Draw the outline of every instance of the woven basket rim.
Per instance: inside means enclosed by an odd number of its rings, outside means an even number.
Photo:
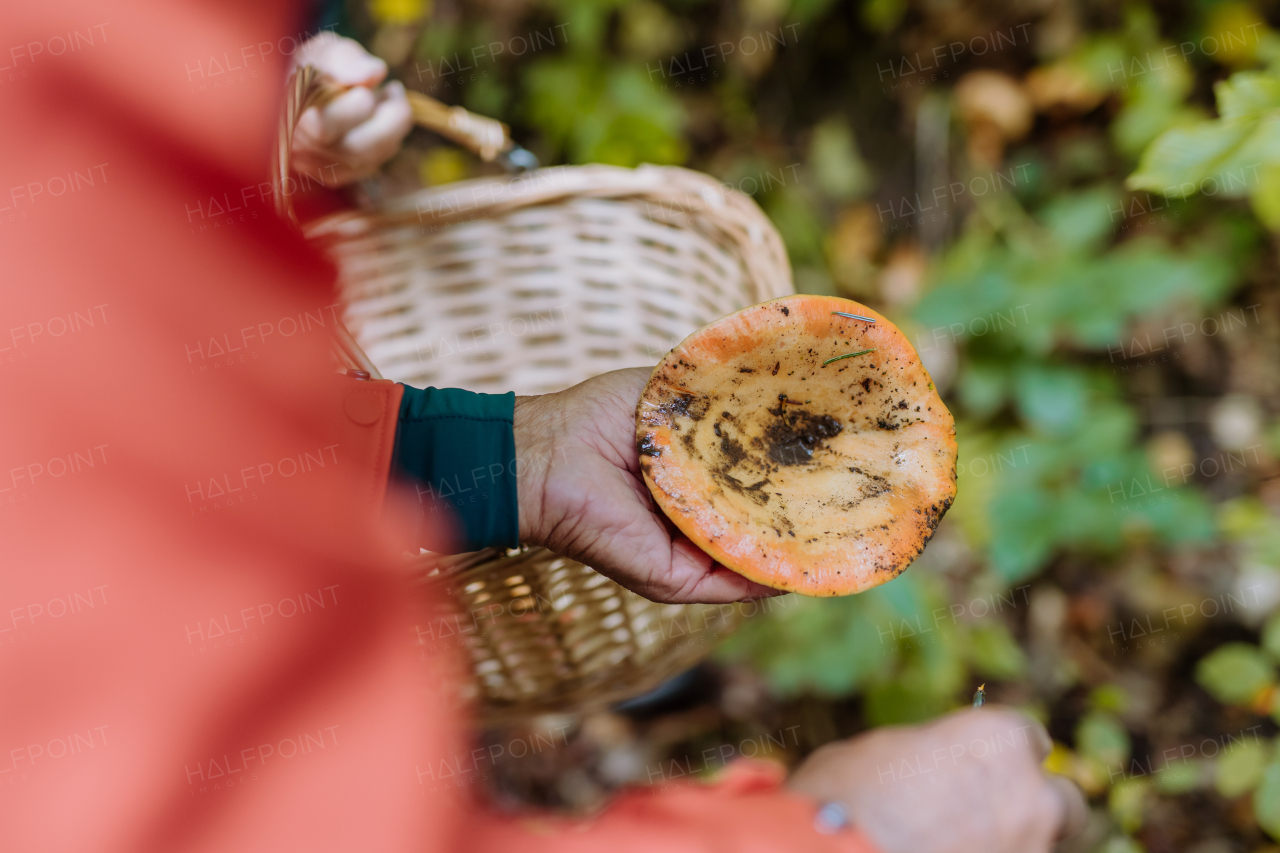
[[[466,634],[477,715],[487,724],[523,719],[538,713],[588,712],[648,690],[705,656],[716,634],[662,636],[655,647],[648,631],[675,616],[632,612],[625,600],[636,595],[583,565],[540,548],[524,547],[507,551],[497,548],[450,556],[423,552],[409,560],[418,586],[446,592],[438,600],[442,613],[477,613],[466,604],[473,592],[475,601],[502,602],[495,626]],[[397,247],[425,233],[478,220],[497,222],[503,234],[524,234],[529,216],[505,220],[508,215],[541,207],[565,206],[571,210],[571,233],[579,233],[578,222],[647,221],[631,247],[661,245],[667,229],[694,231],[735,256],[738,279],[759,302],[794,292],[787,252],[774,226],[752,198],[710,176],[680,167],[647,164],[634,168],[597,165],[540,168],[515,176],[482,177],[408,192],[367,207],[334,213],[300,226],[305,237],[333,250],[337,259],[373,254],[400,258]],[[558,559],[593,576],[583,584],[581,572],[559,566],[554,571],[578,596],[571,611],[516,610],[511,602],[530,594]],[[326,94],[306,68],[295,78],[283,123],[276,169],[287,175],[291,124],[305,107]],[[377,368],[346,329],[335,337],[343,363],[379,375]],[[601,652],[621,648],[625,655],[600,667]],[[503,680],[497,689],[488,685],[488,674],[496,664]],[[554,648],[553,668],[537,659],[544,647]],[[283,213],[293,212],[290,198],[279,199]],[[527,693],[527,685],[545,683],[536,694]],[[627,212],[600,202],[628,204]],[[740,613],[721,628],[732,631]],[[691,604],[689,613],[700,613],[705,606]],[[588,638],[581,629],[595,624]],[[619,630],[630,636],[610,638]]]
[[[577,199],[613,200],[642,204],[648,218],[672,227],[711,231],[736,246],[737,252],[762,301],[794,293],[791,265],[780,235],[758,204],[749,196],[702,173],[681,167],[644,164],[634,168],[594,164],[546,167],[515,176],[482,177],[413,191],[380,203],[377,208],[339,211],[306,224],[302,229],[306,238],[323,243],[375,235],[380,230],[411,226],[433,229],[477,219],[492,219],[530,208],[558,205]]]
[[[375,217],[385,222],[414,221],[436,225],[469,219],[482,212],[488,217],[498,212],[561,202],[570,197],[612,198],[641,198],[663,206],[670,213],[714,215],[737,214],[758,221],[761,226],[755,240],[765,242],[774,228],[756,202],[748,195],[701,172],[682,167],[641,164],[633,168],[601,164],[548,166],[513,176],[487,176],[418,189],[379,202],[375,209],[341,210],[305,225],[307,237],[322,236],[347,221]]]

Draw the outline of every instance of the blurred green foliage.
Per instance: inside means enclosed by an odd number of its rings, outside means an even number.
[[[753,195],[784,237],[800,290],[845,295],[875,304],[913,337],[957,418],[960,491],[935,544],[905,575],[856,597],[800,600],[751,622],[720,647],[722,660],[750,664],[780,696],[858,697],[862,718],[871,725],[925,720],[968,702],[978,679],[1010,683],[1034,714],[1083,679],[1072,663],[1036,673],[1031,646],[1028,587],[1062,565],[1087,565],[1094,575],[1125,574],[1129,594],[1158,613],[1175,593],[1134,562],[1225,549],[1237,564],[1273,577],[1280,568],[1280,526],[1264,502],[1245,494],[1223,502],[1193,478],[1172,481],[1152,450],[1152,431],[1135,390],[1160,368],[1137,375],[1172,322],[1220,312],[1266,268],[1274,275],[1275,231],[1280,231],[1280,41],[1248,2],[1214,2],[1077,9],[1033,20],[1034,40],[988,56],[945,54],[935,73],[901,76],[901,61],[1021,23],[980,3],[961,15],[949,6],[892,0],[839,4],[831,0],[541,0],[481,14],[444,10],[425,26],[405,67],[430,94],[502,119],[547,163],[677,164],[697,168]],[[1258,826],[1280,840],[1280,752],[1267,740],[1165,765],[1151,781],[1133,772],[1133,704],[1128,690],[1104,682],[1067,716],[1073,747],[1053,759],[1095,796],[1113,831],[1092,849],[1121,853],[1143,850],[1135,837],[1161,799],[1211,789],[1224,798],[1251,796]],[[1279,717],[1274,665],[1280,658],[1280,617],[1271,618],[1257,643],[1238,641],[1207,649],[1193,668],[1196,683],[1224,707]],[[1015,90],[1029,117],[1023,130],[1002,130],[996,145],[955,86],[969,71],[1000,68]],[[479,65],[469,78],[422,74],[421,67],[516,34],[559,28],[554,47]],[[920,201],[934,191],[923,176],[938,161],[944,188],[1002,176],[1003,191],[966,194],[931,233]],[[455,157],[428,153],[418,172],[442,180],[464,177]],[[764,31],[785,41],[769,52],[723,51]],[[1280,455],[1280,423],[1271,422],[1269,454]],[[1050,593],[1038,618],[1069,606]],[[1072,619],[1089,622],[1087,597]]]
[[[1232,643],[1220,647],[1200,661],[1196,671],[1197,681],[1219,701],[1230,704],[1248,705],[1261,692],[1274,682],[1274,669],[1270,661],[1254,646],[1244,643]]]
[[[1058,555],[1071,552],[1102,561],[1120,555],[1135,535],[1171,548],[1213,542],[1218,532],[1212,506],[1193,486],[1179,487],[1155,502],[1140,499],[1164,486],[1140,445],[1139,419],[1108,354],[1133,355],[1124,331],[1145,318],[1166,316],[1173,308],[1200,315],[1230,296],[1265,239],[1256,221],[1232,209],[1212,215],[1184,207],[1186,228],[1129,237],[1115,233],[1116,211],[1126,211],[1122,171],[1068,182],[1040,169],[1031,185],[978,203],[959,237],[935,262],[928,291],[910,315],[923,328],[945,330],[960,320],[962,361],[954,389],[963,464],[966,445],[996,448],[995,457],[1013,460],[1015,447],[1027,464],[1005,465],[982,480],[961,478],[959,496],[951,511],[995,578],[977,583],[1006,588],[1034,576]],[[969,673],[1011,678],[982,663],[981,633],[957,625],[936,644],[921,647],[908,636],[888,661],[851,626],[886,623],[896,605],[904,619],[930,618],[929,580],[910,574],[852,600],[810,605],[839,615],[809,615],[807,606],[787,619],[755,625],[726,644],[725,654],[762,664],[780,690],[866,691],[868,720],[876,723],[919,719],[962,700]],[[1120,89],[1120,108],[1110,126],[1111,161],[1128,165],[1146,148],[1144,167],[1158,150],[1177,149],[1179,136],[1222,123],[1183,102],[1192,89],[1189,65],[1172,64],[1169,73]],[[1151,12],[1132,6],[1120,32],[1093,34],[1065,60],[1098,86],[1113,84],[1117,69],[1143,69],[1140,58],[1164,55]],[[1169,165],[1153,190],[1207,176]],[[1241,71],[1223,90],[1260,74]],[[981,335],[972,334],[972,318],[986,318]],[[829,620],[846,630],[809,630]],[[1128,185],[1147,188],[1139,172]]]
[[[1242,744],[1225,752],[1217,762],[1215,770],[1215,785],[1218,792],[1224,797],[1233,798],[1256,788],[1262,780],[1268,759],[1268,743],[1261,741]]]

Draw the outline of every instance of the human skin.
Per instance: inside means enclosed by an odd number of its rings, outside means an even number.
[[[922,726],[881,728],[862,736],[822,747],[794,772],[788,787],[817,800],[842,802],[853,821],[885,853],[1039,853],[1083,826],[1087,810],[1074,784],[1039,769],[1052,744],[1042,726],[1014,711],[989,706],[956,713]],[[726,602],[777,594],[715,563],[659,514],[641,477],[635,439],[635,408],[651,371],[639,368],[610,372],[558,393],[516,399],[514,420],[521,541],[541,545],[589,565],[649,599],[666,602]]]
[[[979,711],[963,711],[922,726],[878,729],[860,737],[823,746],[796,770],[787,786],[818,801],[843,803],[855,824],[885,853],[1039,853],[1083,825],[1086,810],[1080,792],[1067,780],[1046,775],[1038,768],[1049,748],[1049,737],[1037,723],[1009,710],[989,706]],[[516,398],[514,426],[517,453],[520,538],[591,565],[624,586],[654,601],[730,603],[780,594],[722,567],[684,536],[658,511],[641,477],[635,439],[635,407],[652,371],[637,367],[605,374],[556,394]],[[350,90],[322,109],[312,108],[303,115],[294,134],[294,167],[331,185],[347,183],[373,174],[398,148],[413,121],[400,83],[377,88],[388,72],[385,64],[353,41],[325,33],[303,45],[297,61],[314,65]]]
[[[1087,819],[1087,808],[1079,790],[1067,779],[1044,772],[1040,767],[1052,744],[1041,725],[1013,710],[989,705],[979,709],[965,709],[921,726],[880,728],[856,738],[823,746],[798,768],[787,783],[792,790],[825,801],[845,803],[853,823],[885,853],[1048,853],[1056,841],[1081,831]]]
[[[292,167],[329,186],[342,185],[368,177],[397,152],[413,124],[412,112],[402,83],[395,81],[380,87],[388,72],[385,61],[370,54],[357,42],[325,32],[307,41],[299,50],[295,59],[296,64],[314,66],[347,90],[325,106],[309,108],[299,119],[293,138]]]
[[[651,371],[644,367],[609,372],[558,393],[516,399],[514,421],[521,542],[539,545],[589,565],[628,588],[654,601],[725,603],[780,594],[719,565],[680,532],[658,511],[641,476],[635,436],[635,408]]]

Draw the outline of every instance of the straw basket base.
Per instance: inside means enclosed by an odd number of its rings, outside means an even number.
[[[516,179],[480,179],[409,194],[370,212],[341,213],[312,223],[305,231],[338,263],[345,322],[357,346],[384,377],[419,387],[457,387],[480,392],[544,393],[558,391],[611,369],[652,365],[689,334],[727,313],[793,292],[788,262],[779,235],[752,200],[698,173],[676,168],[584,166],[536,170]],[[509,555],[493,550],[446,558],[425,554],[420,561],[424,583],[445,585],[450,595],[424,642],[437,643],[455,635],[471,652],[475,677],[470,689],[481,701],[482,718],[489,722],[547,712],[587,710],[639,695],[697,662],[741,618],[738,608],[700,605],[662,605],[647,601],[581,564],[532,547]]]
[[[742,617],[738,605],[657,605],[623,588],[585,566],[537,547],[509,553],[490,551],[450,558],[424,557],[422,566],[436,572],[424,581],[443,584],[448,592],[428,625],[418,631],[425,646],[466,646],[476,678],[468,691],[483,701],[480,716],[486,725],[517,720],[539,713],[594,711],[646,692],[705,658],[717,640],[734,629]]]

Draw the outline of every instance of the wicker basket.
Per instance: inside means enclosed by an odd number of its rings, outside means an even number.
[[[338,263],[345,322],[353,337],[342,346],[346,363],[406,384],[534,394],[559,390],[611,369],[652,365],[685,337],[716,318],[751,304],[793,292],[788,261],[778,233],[751,199],[701,174],[678,168],[585,166],[536,169],[514,178],[487,178],[426,189],[367,210],[337,214],[312,223],[304,231]],[[490,550],[452,557],[424,554],[419,560],[424,583],[446,586],[445,609],[419,631],[424,644],[458,643],[470,650],[482,717],[490,721],[549,711],[587,710],[641,694],[696,662],[743,616],[738,606],[660,605],[632,593],[587,567],[536,547],[506,553]],[[512,148],[505,126],[414,94],[417,120],[490,159]],[[288,175],[288,147],[293,124],[306,106],[330,96],[307,68],[296,77],[282,125],[278,175]],[[287,196],[279,209],[292,214]]]

